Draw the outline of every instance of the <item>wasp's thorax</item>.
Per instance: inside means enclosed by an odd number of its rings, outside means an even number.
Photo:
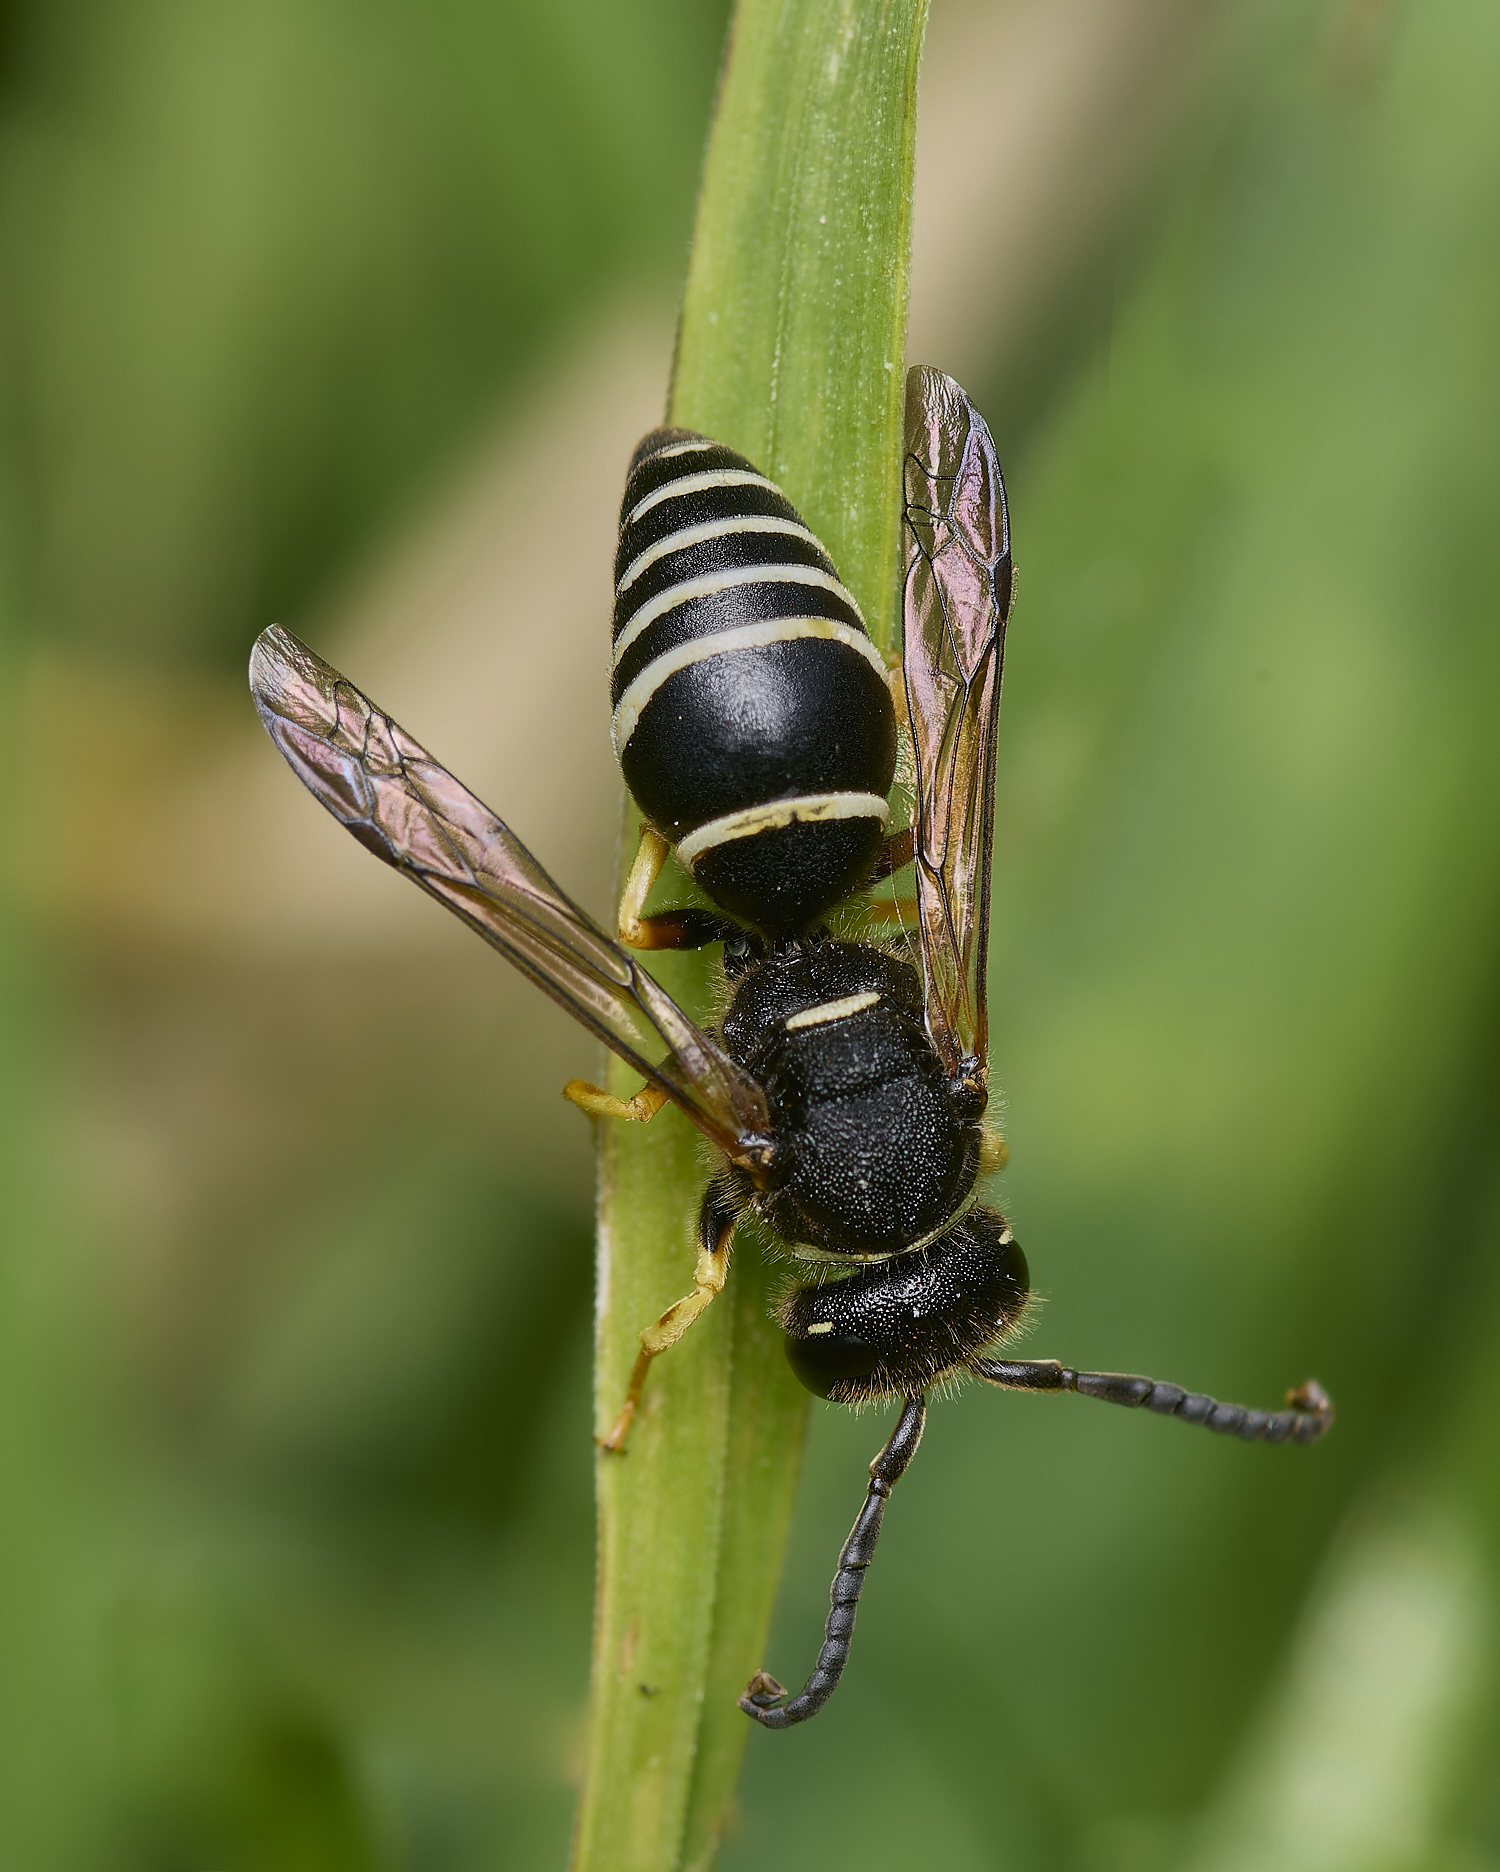
[[[778,1167],[756,1206],[782,1238],[841,1256],[872,1258],[901,1253],[944,1227],[960,1208],[976,1180],[982,1140],[972,1102],[950,1083],[923,1025],[920,975],[910,964],[866,945],[832,940],[776,952],[742,977],[723,1028],[727,1049],[764,1087],[773,1117]]]

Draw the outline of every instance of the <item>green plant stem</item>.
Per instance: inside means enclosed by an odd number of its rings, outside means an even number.
[[[779,481],[829,547],[879,644],[894,639],[900,447],[916,81],[927,0],[739,0],[709,147],[680,328],[668,420],[727,441]],[[626,1455],[598,1460],[599,1567],[588,1762],[575,1840],[575,1872],[664,1872],[709,1867],[717,1851],[750,1727],[735,1700],[762,1658],[800,1467],[808,1401],[789,1373],[769,1310],[772,1280],[750,1230],[742,1229],[727,1292],[652,1372]],[[696,1211],[710,1165],[690,1125],[671,1109],[646,1126],[602,1127],[595,1414],[602,1435],[623,1397],[639,1331],[690,1286]],[[672,955],[652,959],[660,980],[700,1019],[714,1016],[713,965],[708,957]],[[685,894],[687,881],[669,867],[661,890]],[[629,1074],[612,1069],[611,1089],[635,1091]],[[638,821],[627,817],[627,863]]]

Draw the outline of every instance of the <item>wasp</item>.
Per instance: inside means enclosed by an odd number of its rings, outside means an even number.
[[[739,1703],[763,1727],[782,1730],[814,1716],[838,1687],[888,1499],[919,1446],[929,1391],[967,1374],[1004,1389],[1077,1393],[1259,1441],[1311,1443],[1332,1423],[1332,1404],[1315,1380],[1289,1391],[1283,1410],[1248,1409],[1152,1379],[997,1356],[1022,1325],[1031,1292],[1027,1262],[1004,1216],[977,1196],[1006,1153],[988,1108],[987,958],[998,711],[1014,574],[1005,487],[988,427],[952,378],[919,366],[908,377],[904,472],[903,655],[889,672],[831,558],[782,491],[743,456],[696,432],[661,428],[643,439],[628,469],[615,571],[612,677],[614,750],[645,823],[612,938],[562,892],[510,829],[359,690],[279,626],[262,633],[251,658],[251,685],[265,728],[300,779],[358,840],[462,919],[641,1075],[644,1089],[625,1101],[578,1080],[565,1093],[591,1114],[644,1122],[673,1102],[714,1145],[718,1161],[701,1203],[693,1289],[640,1334],[640,1350],[606,1451],[621,1452],[652,1361],[677,1342],[725,1286],[736,1225],[758,1215],[802,1270],[779,1307],[790,1366],[813,1394],[847,1404],[899,1402],[896,1427],[872,1463],[866,1500],[840,1556],[824,1642],[807,1685],[795,1695],[759,1671]],[[693,1022],[642,966],[638,951],[722,944],[727,1009],[715,1033]],[[851,939],[830,933],[829,916],[877,882],[912,871],[913,933]],[[644,913],[670,851],[713,906]],[[911,755],[909,824],[892,831],[890,802],[903,735]]]

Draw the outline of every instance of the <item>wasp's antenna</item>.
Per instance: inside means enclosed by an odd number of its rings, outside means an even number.
[[[925,1423],[926,1397],[921,1393],[908,1397],[895,1431],[870,1466],[871,1479],[867,1499],[840,1554],[839,1567],[831,1589],[831,1609],[825,1628],[825,1639],[814,1668],[802,1691],[789,1699],[785,1688],[765,1671],[757,1672],[739,1701],[740,1708],[766,1728],[784,1729],[813,1717],[836,1691],[849,1656],[858,1603],[881,1529],[887,1499],[917,1450]]]
[[[1140,1375],[1075,1371],[1055,1361],[1017,1361],[977,1360],[969,1367],[979,1378],[1002,1388],[1048,1392],[1070,1391],[1130,1408],[1143,1408],[1246,1440],[1310,1443],[1319,1439],[1334,1421],[1334,1405],[1315,1379],[1287,1392],[1285,1408],[1274,1413],[1218,1400]]]

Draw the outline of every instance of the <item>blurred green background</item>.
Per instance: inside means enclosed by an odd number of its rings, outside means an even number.
[[[697,0],[431,0],[11,1],[0,102],[5,923],[0,1348],[0,1865],[160,1872],[458,1872],[562,1865],[581,1747],[590,1618],[589,1133],[556,1088],[594,1063],[585,1037],[318,816],[261,740],[243,685],[248,642],[272,618],[308,634],[495,802],[586,903],[606,904],[616,812],[602,679],[613,505],[631,439],[657,417],[726,9]],[[1003,721],[993,1001],[1013,1160],[1001,1193],[1047,1301],[1031,1349],[1263,1403],[1314,1372],[1339,1402],[1337,1431],[1315,1451],[1243,1447],[1079,1403],[970,1392],[938,1409],[888,1526],[846,1688],[810,1730],[753,1738],[727,1867],[1390,1872],[1500,1868],[1500,944],[1500,111],[1500,14],[1483,0],[1343,0],[1221,8],[1175,0],[935,0],[922,106],[911,350],[963,378],[989,414],[1008,470],[1021,575]],[[768,1665],[789,1680],[806,1668],[879,1425],[820,1405]]]

